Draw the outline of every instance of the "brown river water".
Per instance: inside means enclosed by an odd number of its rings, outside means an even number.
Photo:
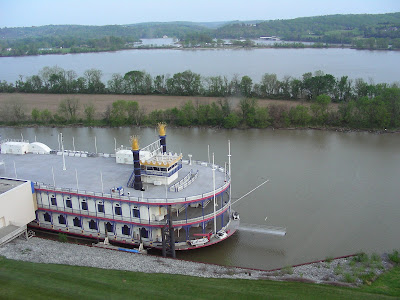
[[[241,222],[248,224],[287,227],[287,235],[282,237],[240,230],[227,240],[211,247],[178,253],[178,258],[220,264],[262,269],[269,269],[308,262],[321,259],[351,254],[360,251],[380,253],[400,248],[400,134],[379,134],[363,132],[342,132],[311,130],[234,130],[187,128],[167,128],[167,148],[174,151],[193,155],[193,159],[208,161],[208,144],[218,164],[223,165],[227,161],[228,141],[231,140],[232,162],[232,198],[237,199],[267,179],[271,180],[234,206],[240,214]],[[4,138],[21,138],[40,141],[58,150],[57,133],[63,132],[66,149],[73,149],[72,138],[74,137],[76,149],[95,152],[94,139],[96,135],[98,152],[113,153],[116,140],[117,146],[129,144],[129,136],[139,134],[142,147],[157,139],[157,132],[152,128],[0,128],[0,134]]]

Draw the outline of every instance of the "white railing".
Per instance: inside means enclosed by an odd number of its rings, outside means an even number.
[[[89,217],[99,218],[110,219],[117,221],[122,221],[136,223],[142,225],[150,225],[161,226],[165,225],[167,221],[165,220],[160,221],[154,220],[143,219],[134,217],[127,217],[120,215],[100,213],[87,210],[66,208],[57,207],[57,209],[64,209],[62,210],[57,210],[57,213],[70,213],[75,214],[85,215]],[[183,225],[189,223],[200,222],[207,219],[214,217],[214,213],[212,212],[206,215],[202,215],[198,217],[178,220],[173,220],[173,225]],[[38,203],[38,207],[45,209],[50,209],[54,210],[55,206]],[[228,209],[229,203],[228,203],[215,212],[216,215],[227,209]]]
[[[151,157],[155,156],[157,154],[162,153],[161,149],[162,147],[160,143],[160,139],[156,140],[156,141],[141,149],[141,151],[147,151],[151,153]]]
[[[172,192],[176,192],[180,191],[185,188],[189,185],[194,182],[194,181],[198,176],[199,171],[197,169],[197,172],[193,174],[193,170],[191,170],[185,177],[178,182],[171,186],[169,189]]]
[[[17,139],[3,139],[2,138],[1,143],[10,142],[20,142],[29,143],[29,140]]]
[[[84,190],[79,190],[67,188],[60,188],[49,185],[43,184],[45,183],[34,182],[35,186],[35,189],[44,190],[49,190],[62,193],[73,194],[77,194],[83,196],[95,198],[106,198],[111,200],[120,201],[120,200],[151,204],[171,204],[184,202],[193,201],[210,197],[214,195],[214,191],[209,192],[188,197],[170,198],[167,199],[163,198],[146,198],[127,196],[122,196],[114,195],[103,193],[92,192]],[[215,194],[217,195],[228,187],[230,183],[230,180],[227,180],[222,186],[215,190]]]

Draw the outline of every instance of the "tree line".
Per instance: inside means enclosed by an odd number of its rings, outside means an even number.
[[[21,101],[17,98],[11,98],[0,107],[0,124],[7,125],[25,125],[34,124],[50,126],[55,125],[71,125],[75,124],[89,126],[153,126],[161,122],[176,126],[208,126],[228,128],[257,128],[322,127],[333,128],[337,127],[353,129],[400,129],[400,87],[386,87],[376,96],[363,96],[359,98],[351,98],[336,105],[332,105],[332,98],[326,94],[321,94],[311,99],[307,102],[302,102],[296,105],[282,104],[273,104],[265,105],[261,99],[246,97],[241,97],[238,104],[234,105],[232,99],[227,97],[221,98],[214,102],[205,104],[189,101],[180,107],[161,110],[157,109],[147,113],[136,101],[116,100],[102,112],[98,112],[94,103],[81,105],[78,97],[69,97],[61,101],[56,112],[44,109],[33,108],[29,115]]]
[[[151,76],[148,72],[138,70],[130,71],[123,75],[116,73],[105,83],[101,80],[103,73],[98,69],[90,69],[85,71],[81,77],[73,70],[65,70],[57,66],[42,68],[38,74],[26,77],[21,76],[15,83],[10,83],[0,80],[0,93],[44,93],[67,94],[114,94],[147,95],[153,94],[160,95],[228,97],[234,96],[248,98],[297,100],[304,101],[311,100],[323,94],[328,95],[334,103],[348,102],[352,99],[356,100],[363,97],[374,98],[381,95],[387,89],[392,87],[399,88],[398,83],[391,84],[383,83],[375,84],[359,78],[354,80],[344,76],[337,78],[330,74],[320,71],[304,73],[301,78],[286,76],[280,79],[274,73],[265,73],[259,82],[253,82],[253,79],[246,75],[242,76],[235,74],[230,79],[225,76],[204,76],[188,70],[170,75],[161,75]]]

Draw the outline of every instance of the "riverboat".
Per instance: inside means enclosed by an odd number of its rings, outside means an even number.
[[[0,168],[0,177],[17,178],[32,181],[37,204],[36,219],[30,223],[31,227],[103,240],[107,238],[111,242],[163,249],[166,253],[209,246],[227,239],[239,228],[239,215],[231,209],[231,165],[230,144],[228,148],[228,161],[223,168],[211,162],[195,160],[189,153],[186,160],[182,154],[172,152],[167,149],[165,124],[160,124],[158,137],[154,143],[140,149],[138,137],[132,137],[130,149],[122,147],[110,154],[63,150],[62,134],[60,138],[60,150],[52,150],[47,146],[39,142],[30,143],[24,140],[14,141],[6,140],[0,141],[1,147],[0,161],[4,163]]]

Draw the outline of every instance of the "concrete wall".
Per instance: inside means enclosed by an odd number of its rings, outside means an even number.
[[[2,222],[5,226],[10,225],[10,221],[13,225],[22,226],[27,224],[35,219],[35,210],[33,197],[30,180],[22,184],[17,186],[12,189],[0,194],[0,219],[4,218]]]

